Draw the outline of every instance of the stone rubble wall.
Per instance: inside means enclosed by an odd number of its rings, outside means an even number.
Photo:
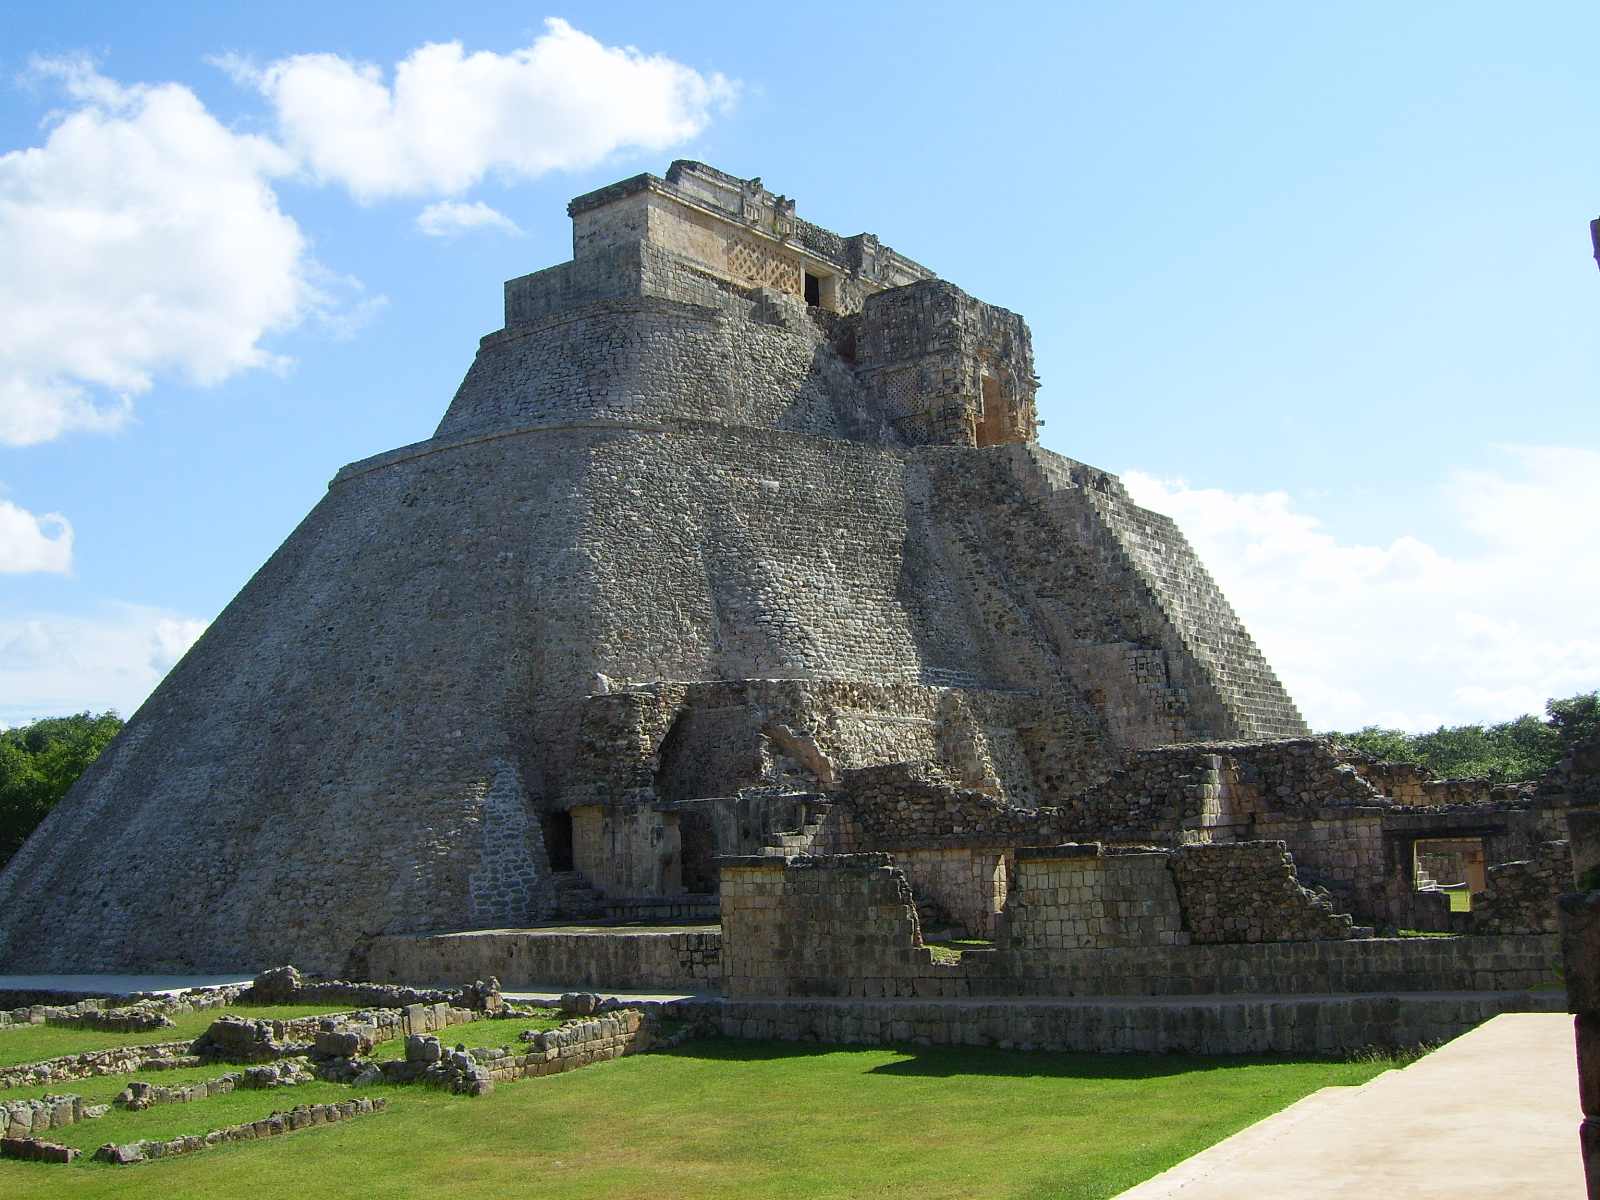
[[[75,1095],[47,1095],[41,1099],[10,1101],[0,1101],[0,1135],[10,1138],[25,1138],[103,1116],[110,1111],[110,1105],[86,1103],[82,1097]]]
[[[386,1061],[373,1064],[387,1083],[419,1083],[464,1095],[481,1096],[492,1093],[496,1082],[559,1073],[629,1054],[646,1052],[652,1045],[651,1023],[639,1009],[624,1008],[567,1022],[550,1031],[524,1031],[522,1051],[509,1046],[451,1050],[431,1035],[407,1037],[405,1061]]]
[[[1351,935],[1351,917],[1335,912],[1330,901],[1299,885],[1294,860],[1283,842],[1244,842],[1179,846],[1167,859],[1182,908],[1184,927],[1194,943],[1283,942],[1345,939]]]
[[[100,1147],[93,1157],[95,1161],[121,1165],[127,1165],[199,1151],[227,1142],[240,1142],[281,1135],[295,1130],[335,1123],[387,1110],[387,1097],[364,1098],[322,1105],[302,1105],[286,1112],[275,1112],[265,1119],[212,1130],[205,1135],[180,1137],[166,1141],[144,1141],[122,1145],[108,1143]]]
[[[139,1032],[172,1026],[171,1016],[223,1007],[237,1002],[243,989],[237,987],[191,989],[174,995],[163,993],[137,993],[113,997],[90,997],[66,1003],[51,1003],[71,993],[41,993],[50,999],[37,999],[10,1009],[0,1009],[0,1031],[33,1024],[92,1029],[107,1032]],[[0,990],[0,995],[28,999],[28,990]]]
[[[997,797],[956,785],[935,762],[901,762],[841,772],[837,806],[828,816],[851,821],[852,851],[864,853],[923,848],[934,849],[957,842],[964,847],[1012,848],[1021,845],[1042,845],[1072,840],[1071,833],[1082,831],[1069,808],[1020,809],[1009,805]]]
[[[456,1008],[443,1001],[435,1004],[414,1004],[395,1009],[375,1009],[331,1015],[278,1020],[246,1019],[225,1017],[215,1021],[193,1045],[193,1052],[204,1060],[240,1063],[264,1062],[307,1052],[335,1030],[352,1031],[372,1044],[410,1035],[427,1034],[484,1019],[488,1014],[481,1010]],[[326,1053],[343,1053],[328,1046]]]
[[[253,1067],[243,1072],[230,1072],[211,1080],[200,1081],[187,1086],[167,1087],[142,1081],[135,1081],[112,1101],[112,1107],[129,1111],[139,1111],[158,1106],[194,1102],[230,1093],[237,1088],[254,1089],[271,1089],[309,1082],[315,1078],[301,1063],[291,1059],[269,1065]]]
[[[0,1088],[43,1086],[85,1077],[99,1077],[132,1073],[136,1071],[198,1066],[203,1060],[191,1051],[191,1040],[133,1047],[118,1047],[58,1057],[33,1063],[0,1068]]]
[[[1472,897],[1472,922],[1475,930],[1485,934],[1525,934],[1554,933],[1558,931],[1557,897],[1573,889],[1570,845],[1566,840],[1541,843],[1535,859],[1507,863],[1488,868],[1486,888]]]
[[[495,1081],[555,1074],[622,1056],[647,1052],[654,1042],[649,1022],[639,1010],[630,1008],[599,1016],[568,1022],[553,1030],[533,1031],[526,1035],[526,1049],[520,1052],[508,1052],[502,1049],[471,1051],[480,1066]]]
[[[1536,784],[1534,792],[1537,797],[1548,802],[1572,806],[1591,806],[1600,803],[1600,733],[1575,743],[1567,757],[1545,774]]]
[[[28,1161],[59,1163],[71,1163],[80,1156],[81,1150],[40,1139],[0,1137],[0,1158]]]

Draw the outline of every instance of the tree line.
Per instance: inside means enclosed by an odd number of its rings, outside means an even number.
[[[0,864],[7,862],[81,774],[120,731],[124,723],[114,710],[95,715],[86,712],[71,716],[42,719],[14,729],[0,731]]]
[[[1575,744],[1600,730],[1600,693],[1591,692],[1547,701],[1545,720],[1530,714],[1506,722],[1445,727],[1419,734],[1371,725],[1350,733],[1332,732],[1335,742],[1352,746],[1385,761],[1415,762],[1439,778],[1485,778],[1496,784],[1536,779],[1568,757]]]

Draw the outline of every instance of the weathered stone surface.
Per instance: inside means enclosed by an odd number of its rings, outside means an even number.
[[[1554,933],[1559,931],[1557,899],[1572,886],[1572,860],[1567,841],[1543,842],[1536,857],[1497,865],[1487,870],[1487,888],[1473,896],[1473,916],[1475,928],[1485,933]]]
[[[574,201],[575,261],[507,284],[507,327],[487,337],[434,438],[345,467],[313,512],[225,610],[0,875],[0,968],[15,972],[233,970],[292,960],[311,971],[363,973],[371,939],[388,934],[521,925],[555,911],[556,889],[543,820],[582,803],[651,806],[680,784],[686,800],[827,777],[835,758],[852,767],[932,755],[956,782],[1023,805],[1050,804],[1104,781],[1127,750],[1174,742],[1304,735],[1300,715],[1173,522],[1134,505],[1115,477],[1043,450],[1034,442],[1033,367],[1025,323],[964,293],[865,235],[844,239],[798,220],[789,201],[699,164],[681,163]],[[630,695],[629,744],[596,757],[585,744],[586,710]],[[639,826],[659,842],[648,895],[682,889],[671,863],[679,823],[661,816]],[[702,685],[731,689],[720,710]]]

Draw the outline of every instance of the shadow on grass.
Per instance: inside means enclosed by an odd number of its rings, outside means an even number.
[[[1097,1079],[1149,1079],[1268,1065],[1313,1064],[1326,1066],[1340,1058],[1314,1055],[1214,1055],[1032,1051],[966,1046],[927,1046],[902,1042],[880,1045],[750,1040],[715,1037],[686,1043],[661,1053],[723,1061],[766,1061],[854,1052],[892,1052],[905,1057],[868,1068],[868,1074],[941,1077],[974,1076]]]

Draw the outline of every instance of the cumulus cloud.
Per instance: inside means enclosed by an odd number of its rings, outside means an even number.
[[[469,204],[455,201],[443,201],[425,206],[416,222],[418,230],[430,236],[449,237],[475,229],[492,228],[515,234],[523,232],[512,220],[481,201]]]
[[[69,573],[72,565],[73,530],[66,518],[57,513],[36,515],[7,500],[0,500],[0,573],[10,574],[47,573]]]
[[[308,282],[306,242],[296,223],[281,212],[269,179],[296,169],[293,157],[267,138],[233,132],[214,119],[190,90],[177,84],[119,86],[80,61],[35,63],[36,72],[59,79],[76,105],[53,126],[43,146],[0,154],[0,442],[18,446],[43,441],[73,429],[110,430],[128,419],[130,397],[149,388],[157,374],[169,372],[209,385],[245,368],[280,365],[259,343],[265,333],[295,325],[319,298]]]
[[[12,725],[41,716],[112,708],[130,714],[201,634],[209,623],[166,610],[127,604],[108,604],[92,615],[0,615],[0,722]]]
[[[459,42],[425,44],[395,66],[391,87],[377,66],[326,53],[299,54],[256,69],[235,59],[224,62],[239,78],[257,86],[275,108],[282,141],[319,179],[343,184],[361,201],[406,194],[449,194],[463,191],[494,171],[508,177],[536,177],[552,170],[588,167],[623,149],[662,150],[697,134],[732,91],[722,76],[706,76],[663,56],[604,45],[559,19],[551,19],[531,46],[503,55],[486,51],[467,54]]]
[[[1504,447],[1507,471],[1457,473],[1441,488],[1441,497],[1463,529],[1477,536],[1473,552],[1448,557],[1412,535],[1397,536],[1385,547],[1341,543],[1283,493],[1235,494],[1130,472],[1123,479],[1138,503],[1175,517],[1316,728],[1353,727],[1372,722],[1419,730],[1447,723],[1503,719],[1541,708],[1545,698],[1600,687],[1600,613],[1592,599],[1600,587],[1600,525],[1591,517],[1600,501],[1600,452],[1571,447]]]

